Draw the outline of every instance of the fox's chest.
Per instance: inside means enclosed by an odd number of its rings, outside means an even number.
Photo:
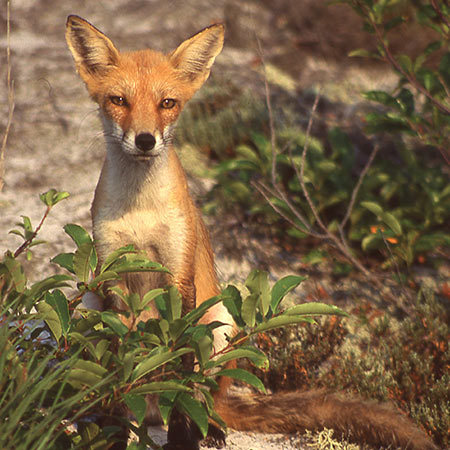
[[[125,213],[118,217],[110,218],[106,216],[94,218],[94,235],[99,253],[100,259],[104,259],[108,254],[117,249],[131,244],[138,250],[145,251],[149,259],[164,265],[175,272],[181,263],[181,257],[186,241],[186,219],[180,211],[166,211],[159,209],[158,210],[134,211]]]

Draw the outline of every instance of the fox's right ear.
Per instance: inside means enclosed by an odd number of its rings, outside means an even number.
[[[76,66],[82,78],[99,75],[107,71],[118,64],[119,53],[110,39],[87,21],[75,15],[70,15],[67,20],[66,27],[66,41],[75,61]]]

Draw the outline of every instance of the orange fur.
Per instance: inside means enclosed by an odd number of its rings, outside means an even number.
[[[181,291],[185,313],[219,292],[212,250],[206,228],[189,193],[186,177],[170,140],[171,128],[186,103],[207,79],[214,60],[223,47],[223,25],[212,25],[185,41],[174,51],[167,55],[150,50],[120,53],[106,36],[86,21],[76,16],[68,16],[66,37],[78,71],[92,97],[99,105],[105,131],[107,151],[92,207],[93,230],[100,261],[115,249],[131,244],[170,270],[171,276],[152,273],[128,274],[121,282],[121,288],[144,295],[148,290],[172,283]],[[270,396],[225,397],[230,380],[222,380],[220,393],[216,397],[217,409],[231,428],[245,430],[294,433],[301,430],[329,427],[375,444],[393,444],[412,449],[433,449],[431,442],[404,417],[384,406],[345,399],[318,391],[306,393],[279,394]],[[218,304],[202,320],[207,323],[216,320],[228,325],[215,329],[215,345],[221,349],[226,343],[225,337],[234,331],[232,320],[223,304]],[[112,298],[110,306],[119,310],[125,307],[117,298]],[[143,318],[155,317],[156,311],[150,309]],[[179,448],[179,444],[173,444],[172,448]]]

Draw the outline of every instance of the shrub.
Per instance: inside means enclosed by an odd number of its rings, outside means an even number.
[[[264,391],[264,386],[256,376],[241,369],[225,369],[225,363],[244,357],[260,368],[269,363],[263,352],[248,344],[249,338],[269,330],[305,321],[312,322],[311,315],[345,314],[337,308],[319,303],[309,303],[282,310],[280,304],[286,294],[301,283],[303,277],[287,276],[270,288],[267,273],[253,270],[246,282],[247,294],[243,295],[233,286],[229,286],[220,294],[182,316],[182,298],[175,287],[151,290],[141,298],[134,293],[125,293],[110,284],[126,272],[168,271],[130,246],[118,249],[99,264],[92,237],[81,227],[71,224],[64,228],[77,247],[74,252],[57,255],[52,261],[68,271],[70,275],[54,275],[29,286],[19,256],[37,244],[36,236],[52,206],[69,195],[52,190],[40,197],[47,206],[44,217],[35,230],[27,217],[23,217],[22,231],[14,230],[25,240],[15,253],[7,252],[0,262],[0,318],[1,369],[0,390],[2,448],[28,449],[33,448],[126,448],[130,428],[137,434],[139,448],[146,445],[157,447],[148,435],[144,422],[147,394],[159,394],[159,408],[166,424],[174,408],[191,417],[203,435],[207,434],[209,419],[221,427],[226,426],[214,410],[214,402],[210,391],[217,388],[216,377],[223,376],[236,378]],[[217,321],[207,325],[197,323],[205,313],[218,302],[223,302],[236,322],[239,331],[222,350],[214,351],[212,330],[223,325]],[[81,307],[81,296],[88,292],[104,298],[111,291],[120,296],[129,309],[123,312],[86,310]],[[152,301],[161,317],[142,322],[138,318]],[[196,355],[194,367],[185,364],[184,355]],[[63,289],[75,283],[77,287],[75,294],[68,296]],[[136,420],[131,422],[125,413],[129,408]],[[18,442],[24,432],[28,436],[24,441]],[[129,329],[121,319],[132,325]]]
[[[353,51],[350,56],[370,56],[388,63],[398,76],[398,85],[391,91],[369,91],[363,96],[374,105],[364,119],[364,137],[346,133],[343,126],[329,126],[322,117],[317,128],[309,125],[306,131],[299,125],[297,101],[277,86],[275,105],[269,104],[267,118],[260,114],[261,122],[240,122],[240,117],[248,117],[247,111],[256,111],[255,102],[230,105],[219,95],[216,106],[204,111],[195,108],[196,122],[206,124],[220,139],[210,139],[210,149],[221,160],[210,174],[217,182],[210,195],[210,201],[206,206],[208,212],[218,211],[223,206],[229,210],[240,204],[248,216],[262,224],[273,225],[281,236],[289,235],[295,239],[320,238],[338,248],[350,262],[358,267],[364,253],[382,256],[384,267],[401,266],[409,267],[418,260],[435,259],[441,248],[450,246],[450,237],[446,225],[450,220],[450,187],[448,181],[448,169],[443,162],[449,163],[450,109],[449,85],[450,55],[446,46],[448,41],[449,7],[441,2],[415,2],[402,9],[397,1],[346,0],[341,2],[350,5],[364,18],[366,30],[373,35],[378,45],[376,53],[361,49]],[[418,56],[394,55],[389,47],[389,32],[398,25],[407,28],[410,23],[436,30],[436,39],[426,44]],[[238,99],[248,98],[248,94],[241,90]],[[318,98],[319,106],[327,100]],[[323,107],[339,108],[338,104]],[[228,116],[226,123],[220,119]]]
[[[264,371],[252,369],[262,380],[267,387],[274,390],[288,390],[318,388],[354,392],[366,398],[392,402],[406,412],[430,434],[435,442],[443,448],[449,446],[448,424],[450,420],[449,374],[450,354],[449,342],[450,334],[448,301],[426,290],[419,293],[409,315],[400,319],[389,312],[381,311],[368,304],[357,306],[352,313],[359,321],[342,321],[336,318],[321,320],[320,326],[305,324],[292,329],[277,330],[259,338],[257,343],[272,362],[270,370]]]

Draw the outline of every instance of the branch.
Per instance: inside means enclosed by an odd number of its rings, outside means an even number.
[[[439,17],[442,23],[444,23],[450,31],[450,22],[444,14],[443,14],[441,9],[440,9],[436,0],[431,0],[431,3],[432,7]]]
[[[32,242],[36,237],[40,230],[50,211],[52,207],[51,206],[47,206],[46,210],[40,222],[35,230],[31,236],[15,251],[14,256],[16,258],[28,248]]]
[[[398,62],[392,54],[389,48],[386,44],[384,40],[381,32],[378,26],[374,21],[370,19],[370,15],[368,15],[369,20],[371,25],[374,29],[379,42],[380,42],[385,53],[385,59],[399,72],[407,79],[409,83],[424,95],[442,112],[450,116],[450,108],[433,97],[431,93],[414,77],[406,71],[403,68]]]
[[[357,195],[364,179],[368,171],[372,164],[375,157],[379,150],[379,146],[375,145],[373,148],[368,160],[361,173],[358,180],[352,193],[351,200],[349,204],[345,215],[339,226],[340,228],[344,228],[351,215]]]
[[[15,107],[14,98],[14,84],[11,78],[11,62],[10,39],[10,0],[7,0],[7,47],[6,51],[7,61],[7,78],[8,100],[8,114],[7,123],[5,131],[0,149],[0,191],[4,190],[3,189],[4,183],[4,175],[5,171],[4,164],[4,156],[8,138],[13,119],[13,115]]]

